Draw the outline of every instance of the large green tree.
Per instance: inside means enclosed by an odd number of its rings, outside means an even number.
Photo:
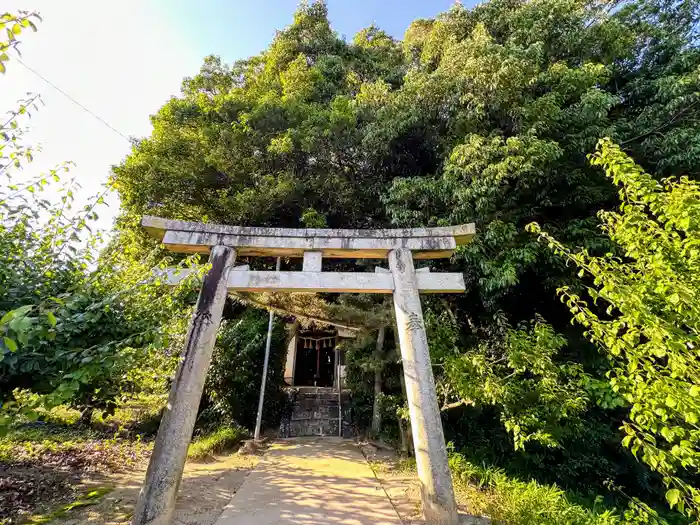
[[[153,117],[154,133],[136,144],[131,155],[113,171],[122,198],[126,224],[142,214],[237,224],[346,227],[421,226],[476,222],[477,236],[451,260],[434,263],[440,268],[464,272],[468,293],[447,299],[425,300],[432,350],[449,433],[461,446],[474,442],[482,427],[486,452],[547,479],[578,488],[600,487],[606,478],[627,485],[635,495],[658,494],[658,480],[624,453],[618,428],[627,413],[602,386],[610,365],[569,321],[568,313],[556,299],[556,288],[574,277],[573,271],[523,228],[536,220],[564,242],[583,246],[592,253],[616,251],[615,242],[601,232],[596,212],[617,206],[616,188],[585,158],[602,136],[611,136],[652,174],[697,177],[700,164],[700,51],[698,47],[699,1],[638,0],[603,2],[576,0],[491,0],[469,10],[458,4],[434,19],[414,21],[399,42],[372,25],[347,42],[332,31],[323,2],[302,5],[290,26],[277,33],[270,46],[259,55],[229,65],[209,56],[198,75],[184,81],[182,90]],[[511,451],[497,449],[503,424]],[[513,456],[513,445],[525,449]]]
[[[214,56],[206,59],[200,74],[183,82],[182,96],[170,100],[153,118],[154,133],[137,144],[128,159],[115,169],[114,178],[128,212],[239,224],[299,226],[305,224],[315,210],[330,227],[365,226],[386,222],[380,195],[393,176],[400,173],[417,173],[421,170],[404,170],[402,166],[416,164],[409,150],[403,159],[363,146],[365,125],[373,118],[375,105],[404,74],[400,45],[380,30],[371,28],[359,34],[351,45],[343,41],[330,29],[324,4],[316,3],[299,10],[292,25],[277,34],[268,50],[258,56],[227,66]]]

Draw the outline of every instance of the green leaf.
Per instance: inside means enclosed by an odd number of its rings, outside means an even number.
[[[666,440],[670,442],[673,441],[673,432],[667,427],[663,427],[661,430],[661,434]]]
[[[700,386],[696,385],[692,385],[694,386],[691,386],[689,393],[691,397],[698,397],[700,394]],[[0,322],[0,326],[2,324],[1,320]]]
[[[16,352],[17,350],[17,343],[11,338],[7,337],[3,337],[3,340],[6,347],[12,352]]]
[[[14,311],[17,317],[26,315],[30,311],[32,310],[33,306],[34,305],[25,305],[18,308]]]
[[[667,491],[665,496],[667,500],[672,507],[678,504],[681,494],[679,490],[677,489],[671,489]]]
[[[13,318],[15,314],[15,310],[9,310],[0,320],[0,326],[2,326],[6,324]]]
[[[52,312],[48,312],[47,314],[47,318],[49,323],[52,327],[55,327],[57,323],[57,320],[55,316]]]

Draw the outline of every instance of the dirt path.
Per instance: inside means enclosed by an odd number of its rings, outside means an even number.
[[[208,462],[187,462],[176,509],[174,525],[213,525],[226,505],[242,484],[244,479],[255,466],[259,458],[254,456],[241,456],[234,454],[226,456],[219,456]],[[105,481],[116,487],[113,491],[101,498],[96,504],[72,511],[65,516],[51,521],[51,525],[76,525],[80,524],[109,525],[128,525],[131,517],[145,472],[145,464],[139,468],[126,473],[108,477]]]
[[[237,455],[219,456],[208,462],[188,462],[180,489],[173,525],[318,525],[325,524],[348,525],[425,525],[421,517],[419,484],[414,469],[404,467],[392,451],[338,438],[287,438],[274,442],[263,457]],[[101,479],[98,484],[85,484],[85,492],[108,484],[116,488],[93,505],[70,511],[66,516],[49,521],[53,525],[128,525],[145,473],[145,461],[140,468]],[[489,519],[468,517],[467,496],[457,492],[462,524],[477,525],[489,524]]]
[[[394,450],[384,446],[378,446],[364,442],[359,445],[363,453],[390,499],[394,507],[403,521],[404,525],[428,525],[422,517],[420,486],[414,466],[409,466],[399,458]],[[455,485],[455,495],[457,502],[461,525],[488,525],[492,522],[487,518],[470,515],[470,498],[474,495],[467,492],[463,486]]]
[[[315,525],[326,524],[349,525],[402,525],[401,520],[356,444],[348,440],[327,437],[323,438],[300,438],[276,441],[224,510],[215,525]]]

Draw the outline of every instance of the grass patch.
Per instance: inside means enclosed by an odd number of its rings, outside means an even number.
[[[460,499],[467,505],[471,514],[488,516],[493,523],[515,525],[624,525],[633,523],[655,525],[674,525],[689,524],[688,520],[679,514],[655,510],[634,499],[629,501],[626,508],[618,509],[605,504],[600,496],[589,504],[581,503],[556,485],[541,484],[533,480],[525,481],[509,476],[501,469],[476,465],[467,460],[465,456],[455,453],[450,455],[450,466]]]
[[[216,454],[219,454],[232,449],[248,436],[247,431],[239,427],[222,427],[213,432],[196,438],[190,445],[188,452],[188,459],[195,460],[204,460]]]
[[[2,470],[0,493],[0,523],[19,523],[24,516],[34,515],[33,523],[42,523],[50,520],[43,515],[36,515],[44,509],[63,505],[57,512],[65,512],[77,506],[87,505],[102,495],[102,490],[93,491],[78,498],[83,488],[78,486],[85,480],[100,474],[110,474],[143,462],[149,456],[151,444],[123,439],[110,434],[83,427],[71,427],[48,422],[35,421],[21,423],[7,429],[7,433],[0,439],[0,466]],[[66,507],[65,501],[74,501]]]
[[[24,523],[32,525],[45,524],[64,516],[73,509],[79,508],[95,504],[99,499],[113,490],[113,487],[101,487],[91,491],[82,497],[50,513],[46,514],[33,515],[27,518]]]
[[[42,452],[58,452],[63,449],[85,444],[90,441],[106,437],[102,433],[85,428],[69,427],[43,422],[34,422],[14,426],[8,429],[0,441],[0,461],[9,463],[21,459],[30,459]]]
[[[463,492],[471,513],[488,516],[496,523],[506,523],[510,525],[618,525],[625,523],[614,509],[596,508],[588,508],[572,502],[564,491],[554,485],[543,485],[531,480],[527,482],[508,476],[500,469],[475,465],[459,454],[451,454],[450,465],[455,482]]]
[[[166,404],[168,392],[155,394],[149,394],[143,393],[134,398],[127,401],[116,408],[114,414],[93,416],[93,425],[104,428],[122,429],[134,434],[141,434],[145,436],[154,436],[157,432],[160,422],[162,411]]]

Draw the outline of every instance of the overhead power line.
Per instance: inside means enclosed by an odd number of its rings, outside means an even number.
[[[18,58],[14,57],[15,60],[24,67],[69,100],[74,104],[99,121],[111,130],[126,140],[131,144],[130,138],[121,132],[104,119],[89,109],[55,84]]]

